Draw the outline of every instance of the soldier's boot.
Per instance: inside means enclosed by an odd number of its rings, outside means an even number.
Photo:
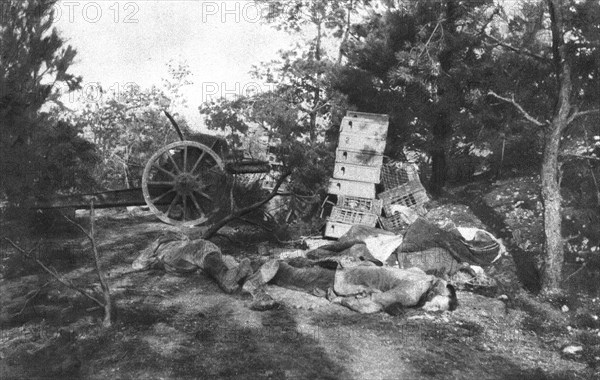
[[[279,268],[279,260],[269,260],[259,268],[260,269],[246,280],[242,287],[242,292],[253,294],[253,295],[267,283],[276,275]]]
[[[214,278],[221,289],[227,293],[233,293],[238,289],[242,281],[252,274],[252,268],[249,259],[245,258],[236,266],[232,268],[229,268],[218,253],[211,253],[204,259],[205,266],[204,271]]]

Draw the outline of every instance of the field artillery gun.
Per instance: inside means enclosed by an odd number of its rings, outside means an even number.
[[[169,224],[188,227],[203,224],[220,211],[219,206],[227,192],[227,177],[231,174],[267,173],[271,170],[269,162],[263,161],[244,159],[243,152],[232,151],[224,138],[202,133],[195,133],[186,138],[169,113],[165,112],[178,134],[180,141],[174,142],[161,148],[148,160],[143,170],[141,188],[135,188],[107,191],[90,194],[78,194],[47,199],[36,200],[31,207],[38,209],[67,208],[89,208],[92,201],[95,208],[104,208],[147,205],[152,212],[162,221]]]

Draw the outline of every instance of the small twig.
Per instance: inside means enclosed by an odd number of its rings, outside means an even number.
[[[428,46],[441,23],[439,22],[438,22],[435,27],[424,46],[422,51],[417,59],[421,59],[420,58],[427,49],[428,52]]]
[[[589,156],[577,154],[562,154],[559,156],[564,157],[570,157],[574,158],[590,160],[595,161],[600,161],[600,157]]]
[[[540,55],[535,54],[526,50],[520,49],[519,49],[501,41],[497,38],[490,35],[484,32],[483,35],[488,38],[495,42],[500,46],[501,46],[514,52],[521,54],[526,55],[539,61],[544,63],[548,63],[549,59]]]
[[[32,301],[41,291],[44,288],[51,282],[49,281],[47,281],[47,282],[37,289],[37,291],[32,295],[28,297],[27,298],[23,306],[20,311],[14,314],[13,313],[13,317],[21,315],[24,311],[28,305],[30,301]]]
[[[532,116],[519,104],[515,101],[514,97],[510,98],[503,97],[497,94],[493,91],[489,91],[488,94],[506,102],[513,104],[526,119],[534,124],[539,127],[543,127],[543,126],[547,125],[547,123],[543,123],[538,120]]]
[[[563,282],[566,282],[575,275],[579,272],[586,267],[587,263],[588,262],[584,262],[578,269],[566,278]]]
[[[92,237],[88,232],[88,231],[84,229],[81,225],[76,222],[72,220],[68,217],[66,215],[62,214],[63,217],[70,223],[76,227],[86,235],[86,236],[90,241],[94,239]]]
[[[73,289],[102,307],[104,307],[103,303],[80,288],[76,286],[69,280],[64,279],[57,273],[48,267],[42,262],[38,259],[33,256],[8,238],[4,236],[4,239],[22,254],[28,258],[36,262],[38,265],[62,284],[67,287]]]
[[[600,113],[600,109],[592,109],[584,111],[578,111],[578,108],[574,108],[573,112],[569,118],[568,119],[567,123],[569,124],[573,122],[576,118],[595,113]]]

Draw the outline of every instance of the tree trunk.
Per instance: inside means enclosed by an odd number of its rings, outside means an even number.
[[[450,135],[451,128],[448,124],[448,117],[446,112],[439,112],[436,116],[432,130],[433,139],[432,143],[432,147],[430,151],[431,157],[432,172],[429,184],[429,191],[435,195],[440,195],[446,182],[447,163],[446,160],[446,147],[448,139]]]
[[[338,52],[337,65],[341,65],[344,52],[349,37],[351,26],[351,15],[353,7],[353,0],[350,0],[349,3],[347,11],[347,16],[344,34],[339,46]]]
[[[562,282],[562,270],[564,259],[563,241],[561,233],[561,203],[559,165],[559,157],[560,141],[562,134],[569,122],[569,116],[572,109],[570,99],[572,88],[570,63],[566,55],[562,32],[563,28],[561,13],[562,9],[560,0],[548,0],[549,11],[551,19],[551,24],[555,70],[558,76],[558,99],[552,120],[545,133],[545,141],[541,174],[542,192],[542,200],[544,208],[544,233],[545,241],[544,245],[545,255],[544,267],[542,269],[542,291],[549,292],[559,290]]]
[[[115,318],[115,311],[108,283],[100,266],[100,259],[95,239],[95,214],[94,203],[93,200],[90,204],[90,233],[89,233],[94,259],[95,266],[103,294],[104,304],[104,312],[103,327],[107,328],[111,326],[113,321]]]
[[[438,55],[439,63],[442,73],[439,77],[437,85],[437,98],[432,129],[433,141],[433,145],[430,152],[432,161],[432,173],[429,186],[430,192],[435,195],[441,195],[442,191],[447,179],[446,147],[449,139],[452,133],[452,127],[450,115],[454,107],[453,103],[457,94],[450,78],[452,69],[455,64],[454,59],[455,54],[454,37],[451,36],[456,32],[457,14],[456,10],[459,5],[457,0],[445,0],[446,9],[445,14],[446,18],[443,22],[443,27],[448,35],[444,37],[444,46],[442,50]]]
[[[310,114],[310,139],[312,143],[316,142],[317,134],[317,122],[318,108],[320,100],[321,94],[320,84],[321,76],[318,71],[315,75],[315,82],[314,97],[312,106],[312,110]],[[317,26],[317,33],[315,51],[315,59],[317,62],[321,61],[321,46],[322,30],[321,21]]]
[[[544,246],[545,256],[544,265],[542,269],[542,290],[549,291],[557,290],[560,286],[562,277],[563,255],[563,242],[561,232],[561,206],[560,183],[558,172],[558,157],[560,141],[560,125],[553,122],[546,134],[541,172],[542,200],[544,208]]]
[[[429,185],[429,189],[432,194],[436,195],[440,195],[445,184],[446,178],[446,159],[444,147],[439,142],[431,151],[431,158],[432,172]]]

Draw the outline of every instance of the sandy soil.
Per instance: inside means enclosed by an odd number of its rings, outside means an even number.
[[[108,330],[101,327],[101,311],[80,295],[53,282],[42,287],[49,278],[33,268],[27,277],[4,275],[0,283],[3,304],[0,343],[0,379],[67,378],[113,379],[122,378],[365,379],[579,379],[600,378],[598,370],[581,357],[561,354],[561,349],[570,342],[572,335],[565,324],[556,323],[552,341],[532,325],[538,323],[531,312],[508,302],[463,291],[459,292],[460,307],[454,312],[433,314],[411,309],[399,317],[385,314],[360,315],[311,295],[272,286],[267,291],[281,304],[277,309],[261,312],[249,310],[250,297],[239,294],[227,295],[201,273],[185,276],[174,276],[161,271],[131,272],[130,265],[138,252],[169,226],[155,221],[152,216],[108,213],[99,222],[97,239],[118,311],[118,321]],[[56,269],[82,286],[96,283],[88,244],[82,237],[46,238],[43,244],[69,247],[76,258]],[[215,240],[227,254],[259,260],[258,243],[239,240],[237,229],[227,228],[222,232],[229,237]],[[3,245],[3,260],[13,260],[16,254]],[[561,312],[555,309],[559,322]],[[499,265],[511,266],[509,261]]]

